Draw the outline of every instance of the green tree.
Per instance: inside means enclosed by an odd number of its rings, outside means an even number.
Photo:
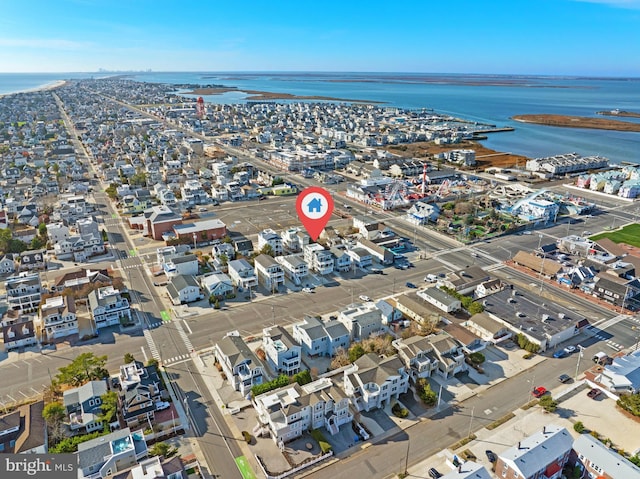
[[[219,258],[220,263],[222,266],[226,266],[228,263],[228,256],[225,254],[221,254]]]
[[[40,223],[38,226],[38,233],[42,238],[46,238],[47,236],[47,225],[44,223]]]
[[[156,442],[149,450],[149,454],[152,456],[162,456],[168,458],[176,454],[178,450],[163,442]]]
[[[66,416],[66,412],[65,408],[61,403],[57,402],[51,402],[45,406],[43,410],[42,415],[47,424],[50,426],[56,425],[64,420]]]
[[[107,355],[101,356],[96,356],[90,352],[79,354],[68,366],[59,367],[59,372],[56,377],[57,383],[66,384],[73,386],[79,386],[91,380],[99,379],[108,376],[108,372],[105,369],[107,359]]]
[[[135,174],[129,178],[129,184],[133,186],[145,186],[147,183],[147,176],[145,172],[141,171]]]
[[[117,415],[118,407],[118,394],[114,391],[110,391],[101,396],[102,403],[100,407],[101,411],[99,416],[103,423],[109,424],[114,421]]]
[[[124,364],[129,364],[135,361],[134,355],[130,353],[126,353],[124,356],[123,361],[124,359]]]
[[[545,411],[550,412],[554,412],[557,408],[558,403],[549,395],[545,395],[539,399],[539,404]]]
[[[349,360],[352,364],[354,362],[366,353],[362,345],[358,343],[356,343],[349,348],[348,353]]]
[[[43,248],[46,246],[46,240],[40,236],[35,236],[31,241],[29,245],[29,249],[35,250]]]
[[[47,429],[49,440],[53,443],[57,442],[65,438],[66,434],[66,427],[64,423],[66,416],[66,409],[60,402],[51,402],[44,407],[42,415],[47,425]]]
[[[273,257],[274,256],[274,252],[272,246],[269,244],[265,244],[261,250],[260,249],[260,254],[263,254],[268,255]]]
[[[426,378],[419,378],[416,384],[416,391],[418,395],[427,406],[434,406],[437,401],[437,394],[431,389],[430,384]]]
[[[228,235],[227,235],[222,238],[222,243],[231,244],[232,242],[232,238]]]
[[[105,192],[111,200],[115,200],[118,196],[117,191],[117,185],[116,185],[112,183],[105,190]]]

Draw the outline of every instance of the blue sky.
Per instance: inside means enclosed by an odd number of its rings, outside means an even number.
[[[5,0],[0,17],[0,72],[57,72],[109,70],[205,71],[364,71],[640,76],[640,0],[409,0],[396,2],[371,0],[314,0],[231,1],[199,0],[181,2],[162,0]]]

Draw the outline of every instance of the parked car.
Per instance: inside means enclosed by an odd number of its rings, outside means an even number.
[[[302,287],[302,291],[306,293],[313,293],[314,291],[314,290],[308,287],[304,287],[303,289]]]
[[[556,358],[563,358],[568,356],[568,353],[564,350],[558,350],[553,353],[553,357]]]
[[[489,462],[493,463],[497,461],[497,456],[494,452],[490,450],[486,450],[485,453]]]
[[[558,378],[558,380],[562,383],[566,383],[571,381],[571,377],[569,375],[565,374],[561,374]]]
[[[198,211],[202,212],[206,212],[207,210],[207,208],[205,207],[202,207],[198,208]]]
[[[576,347],[572,345],[571,345],[564,347],[564,351],[568,354],[571,354],[576,351]]]
[[[111,386],[113,389],[120,388],[120,381],[118,377],[111,377]]]
[[[165,401],[160,401],[155,403],[155,409],[159,411],[159,410],[163,410],[168,408],[170,407],[170,403]]]
[[[600,389],[596,388],[592,388],[587,394],[589,398],[594,399],[598,398],[602,393],[602,392]]]
[[[411,282],[406,282],[405,285],[406,287],[414,289],[418,287],[413,283]]]
[[[429,476],[433,479],[438,479],[444,475],[442,474],[434,468],[430,468],[428,471]]]
[[[547,391],[545,387],[540,386],[533,389],[532,394],[534,397],[539,398],[543,396],[547,393]]]
[[[329,320],[337,320],[337,316],[335,315],[331,315],[330,317],[329,315]]]
[[[384,275],[384,271],[380,270],[373,270],[372,272],[373,274]]]
[[[372,301],[371,298],[366,295],[360,295],[359,298],[361,301],[366,302],[370,302]]]
[[[436,275],[432,274],[428,274],[424,277],[424,281],[432,283],[437,281],[438,279],[438,277]]]

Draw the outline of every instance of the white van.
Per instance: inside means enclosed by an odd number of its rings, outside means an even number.
[[[424,277],[424,281],[427,282],[433,283],[437,281],[438,277],[436,275],[432,274],[428,274]]]

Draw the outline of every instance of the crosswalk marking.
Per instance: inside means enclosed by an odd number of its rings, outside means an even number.
[[[182,323],[182,321],[178,321],[180,322],[176,322],[176,326],[177,330],[189,352],[192,352],[194,349],[192,344],[183,328]]]
[[[150,331],[145,329],[143,332],[145,338],[151,352],[153,358],[157,360],[159,362],[161,361],[161,357],[158,351],[151,335]]]

